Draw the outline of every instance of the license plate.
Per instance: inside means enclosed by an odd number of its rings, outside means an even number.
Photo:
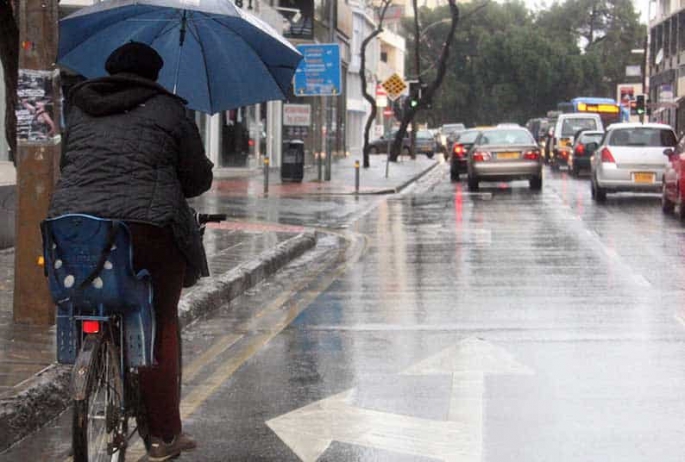
[[[655,174],[650,172],[637,172],[633,173],[633,181],[636,183],[654,183],[655,179]]]
[[[502,153],[497,153],[497,159],[518,159],[520,154],[519,152],[500,152]]]

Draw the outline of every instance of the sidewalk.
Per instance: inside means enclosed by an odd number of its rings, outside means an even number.
[[[17,325],[12,323],[14,249],[0,250],[0,452],[50,420],[64,410],[69,403],[69,367],[53,365],[55,350],[55,327]],[[212,277],[203,280],[195,287],[184,291],[179,307],[181,319],[184,326],[203,314],[217,308],[276,272],[291,261],[316,245],[317,235],[303,227],[287,225],[238,221],[230,221],[207,229],[205,240]],[[303,183],[281,183],[279,171],[270,171],[269,197],[294,195],[307,196],[354,194],[354,159],[342,159],[334,163],[331,182],[317,182],[317,169],[307,168]],[[373,156],[370,169],[361,169],[361,194],[395,193],[399,191],[431,170],[438,162],[424,157],[391,164],[389,178],[385,178],[385,156]],[[263,196],[263,174],[258,171],[251,173],[222,171],[211,190],[204,195],[212,202],[226,203],[248,197]]]

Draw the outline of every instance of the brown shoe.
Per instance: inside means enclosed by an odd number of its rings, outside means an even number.
[[[152,462],[159,462],[171,459],[180,455],[182,451],[188,451],[196,448],[197,444],[195,440],[188,435],[182,433],[168,443],[161,438],[151,437],[150,444],[150,448],[148,452],[148,460]]]

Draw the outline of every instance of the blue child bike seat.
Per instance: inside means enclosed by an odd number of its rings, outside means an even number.
[[[106,318],[115,314],[120,315],[125,334],[124,342],[129,366],[134,367],[145,366],[153,364],[155,326],[153,304],[153,292],[149,273],[145,270],[136,273],[133,267],[133,252],[129,228],[123,222],[79,214],[69,214],[43,221],[41,225],[46,274],[51,294],[57,309],[57,359],[59,363],[73,364],[80,349],[81,337],[81,321],[85,318]]]

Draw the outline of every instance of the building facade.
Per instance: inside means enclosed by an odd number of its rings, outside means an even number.
[[[679,134],[685,130],[685,2],[666,0],[658,0],[650,4],[650,8],[656,8],[650,14],[647,56],[647,65],[649,78],[647,88],[648,99],[653,106],[650,120],[671,124]]]

